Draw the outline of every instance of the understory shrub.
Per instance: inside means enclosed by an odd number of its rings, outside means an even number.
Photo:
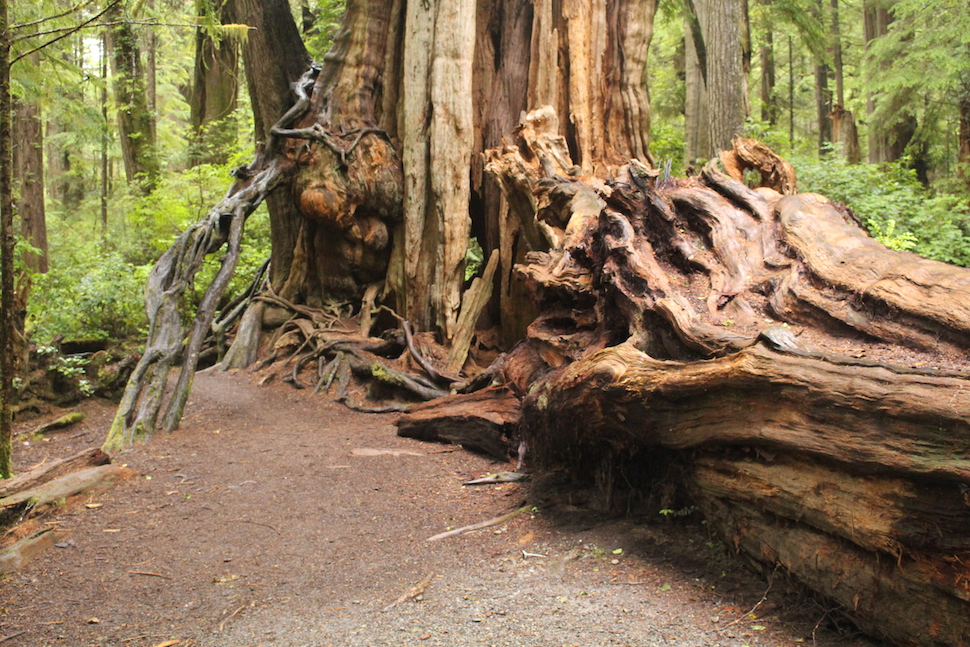
[[[970,219],[966,195],[938,192],[923,187],[916,178],[915,172],[898,163],[877,165],[865,164],[851,165],[834,155],[820,161],[806,158],[794,158],[800,191],[818,193],[837,203],[842,203],[852,210],[875,238],[893,249],[909,249],[925,257],[966,267],[970,266]]]

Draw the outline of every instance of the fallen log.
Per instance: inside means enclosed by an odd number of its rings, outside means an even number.
[[[90,467],[108,464],[111,460],[109,456],[99,448],[90,448],[81,451],[70,457],[53,461],[39,466],[6,481],[0,481],[0,499],[18,492],[33,488],[66,474]]]
[[[0,575],[11,573],[21,569],[36,557],[52,547],[61,537],[51,529],[47,528],[39,531],[14,543],[0,552]]]
[[[470,394],[464,394],[413,406],[396,422],[399,436],[460,445],[468,449],[486,454],[504,462],[509,458],[512,438],[516,436],[520,416],[518,399],[504,387],[490,387]]]
[[[88,468],[62,475],[57,478],[34,487],[11,494],[0,499],[0,508],[4,518],[22,518],[29,513],[35,515],[42,512],[48,507],[56,507],[72,496],[84,493],[93,494],[106,491],[122,480],[134,474],[133,470],[119,465],[109,464]]]
[[[614,177],[596,181],[553,172],[542,160],[552,145],[538,130],[522,127],[515,141],[490,152],[489,171],[497,175],[518,218],[540,222],[554,244],[548,251],[530,254],[515,270],[529,290],[538,315],[516,356],[522,369],[505,375],[523,401],[520,429],[533,469],[562,472],[597,488],[678,486],[729,544],[772,570],[780,566],[797,580],[837,604],[866,631],[899,645],[970,645],[970,363],[970,271],[887,249],[869,237],[853,218],[819,196],[794,193],[794,174],[762,145],[739,139],[732,154],[722,156],[730,172],[754,164],[776,188],[754,191],[710,165],[696,178],[670,179],[633,162]],[[592,197],[572,212],[563,196],[590,193],[602,206],[591,211]]]

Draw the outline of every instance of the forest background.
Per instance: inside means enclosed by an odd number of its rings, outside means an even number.
[[[225,194],[231,170],[251,159],[256,142],[239,48],[250,31],[238,14],[237,0],[151,0],[77,3],[47,0],[11,5],[15,228],[17,238],[15,303],[23,333],[40,353],[53,353],[62,340],[136,344],[143,340],[147,325],[141,299],[150,266],[182,230],[200,218]],[[816,191],[848,206],[875,237],[891,247],[911,250],[934,259],[970,267],[970,168],[970,12],[960,0],[733,0],[739,7],[744,92],[737,95],[744,115],[744,135],[757,137],[794,163],[802,191]],[[651,156],[665,173],[681,174],[700,167],[712,150],[693,102],[700,54],[692,36],[705,12],[718,13],[720,0],[663,0],[659,5],[650,52]],[[304,0],[290,3],[311,57],[322,60],[340,23],[341,0]],[[263,207],[249,219],[241,261],[227,299],[244,289],[270,253],[269,216]],[[62,357],[48,366],[86,395],[95,390],[85,377],[84,360]],[[472,244],[467,273],[473,274],[481,261],[481,250]]]

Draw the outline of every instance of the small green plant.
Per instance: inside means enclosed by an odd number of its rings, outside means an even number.
[[[896,219],[890,219],[884,223],[871,220],[867,222],[867,226],[874,238],[882,244],[891,249],[899,251],[913,250],[917,246],[918,240],[915,235],[907,231],[896,232]]]
[[[698,507],[694,505],[690,505],[680,509],[676,510],[669,508],[660,509],[659,514],[666,517],[686,517],[698,511]]]
[[[465,281],[469,281],[478,274],[484,262],[485,254],[483,249],[476,238],[472,236],[469,240],[465,258]]]
[[[59,356],[55,357],[54,361],[48,366],[48,370],[54,371],[67,378],[75,378],[84,374],[84,370],[88,363],[88,360],[79,356]]]

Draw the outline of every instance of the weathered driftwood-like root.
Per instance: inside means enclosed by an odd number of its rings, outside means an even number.
[[[451,385],[457,378],[445,378],[417,349],[409,326],[405,321],[400,342],[392,334],[389,340],[359,336],[357,327],[348,324],[346,319],[339,316],[328,317],[307,306],[295,306],[295,316],[276,332],[273,354],[257,366],[257,370],[263,369],[284,353],[289,356],[280,366],[276,373],[285,373],[282,380],[300,389],[307,387],[299,378],[305,367],[315,362],[314,393],[328,392],[334,381],[338,383],[335,399],[358,411],[375,412],[404,411],[412,400],[427,400],[446,396],[450,392],[439,384]],[[355,403],[349,395],[351,376],[363,384],[380,384],[397,391],[408,398],[406,402],[372,406]],[[427,378],[395,368],[383,356],[391,358],[398,357],[406,350],[430,376]],[[275,298],[276,305],[293,305]]]
[[[422,401],[447,396],[453,387],[466,385],[462,377],[449,374],[429,360],[420,349],[410,324],[384,305],[377,308],[377,312],[387,312],[401,322],[401,329],[388,331],[380,338],[364,336],[346,304],[332,304],[323,309],[294,304],[270,292],[255,299],[289,311],[293,314],[274,334],[270,341],[273,347],[271,354],[253,369],[259,371],[285,357],[276,370],[276,376],[298,389],[308,387],[299,377],[306,367],[316,362],[316,370],[312,379],[314,393],[328,392],[334,381],[338,382],[335,399],[358,411],[376,412],[403,411],[415,400]],[[406,401],[375,406],[359,404],[348,396],[351,376],[362,384],[381,384],[404,396]],[[375,291],[365,296],[360,317],[364,317],[364,308],[372,314],[378,285],[374,285]],[[406,364],[405,357],[409,357],[428,377],[395,366]]]
[[[164,428],[172,432],[179,424],[204,342],[209,333],[219,304],[237,265],[245,220],[282,181],[285,172],[279,160],[271,155],[234,172],[235,179],[225,198],[209,212],[205,218],[185,231],[153,267],[146,291],[146,308],[150,324],[145,353],[132,374],[104,445],[109,450],[125,448],[138,438],[153,433],[162,407],[171,367],[181,361],[181,370],[164,412]],[[219,250],[224,245],[228,245],[220,269],[202,297],[193,324],[187,333],[183,330],[180,313],[186,290],[192,284],[206,256]],[[277,128],[288,128],[310,105],[302,95],[294,107],[277,123]],[[305,94],[320,70],[311,68],[296,87]],[[277,141],[269,141],[267,151],[275,151]]]
[[[736,180],[742,181],[745,170],[752,170],[758,172],[761,176],[761,186],[770,188],[782,194],[789,195],[797,192],[797,179],[794,169],[790,163],[776,154],[762,143],[754,139],[735,136],[733,150],[721,152],[720,159],[729,175]]]
[[[170,431],[177,427],[190,389],[203,341],[208,333],[217,307],[238,261],[244,221],[280,180],[280,170],[273,165],[255,175],[245,186],[235,187],[225,199],[211,211],[205,220],[189,228],[158,261],[152,271],[146,293],[146,303],[150,324],[146,350],[130,379],[105,443],[108,451],[128,447],[138,436],[150,434],[154,429],[162,405],[169,369],[178,360],[182,361],[182,370],[165,412],[165,428]],[[185,292],[199,270],[206,255],[215,251],[225,242],[229,244],[222,265],[204,295],[186,344],[180,316],[180,309]]]

